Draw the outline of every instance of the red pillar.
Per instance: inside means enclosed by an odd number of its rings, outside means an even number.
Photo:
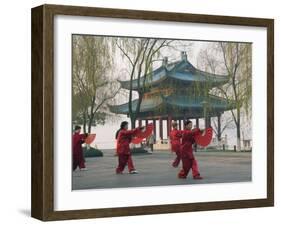
[[[159,135],[161,140],[163,140],[163,122],[161,117],[159,120]]]
[[[153,131],[155,139],[156,139],[156,121],[157,120],[153,119],[153,124],[154,128],[152,129],[155,131]]]
[[[167,123],[167,137],[168,139],[171,129],[171,116],[168,116]]]
[[[217,116],[217,122],[218,120],[217,126],[218,124],[218,130],[217,128],[218,132],[217,135],[218,141],[221,141],[221,115],[220,112]]]

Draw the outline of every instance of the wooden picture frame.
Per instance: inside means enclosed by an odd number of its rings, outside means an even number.
[[[173,213],[178,212],[199,211],[242,208],[274,206],[274,19],[268,19],[205,15],[161,12],[143,11],[117,9],[84,7],[51,5],[43,5],[32,9],[32,117],[32,188],[31,213],[32,217],[45,221],[56,220],[108,217],[136,215]],[[164,205],[145,206],[114,208],[90,209],[62,211],[54,211],[54,155],[53,148],[54,142],[53,138],[54,130],[54,26],[54,15],[62,15],[117,18],[163,21],[198,23],[225,25],[233,25],[263,27],[267,29],[267,137],[267,198],[263,199],[255,199],[232,201],[227,201],[192,203],[184,203]]]

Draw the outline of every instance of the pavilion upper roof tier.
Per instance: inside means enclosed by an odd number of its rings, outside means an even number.
[[[212,74],[207,72],[202,71],[194,67],[187,59],[185,52],[183,52],[182,55],[181,60],[169,63],[167,57],[165,57],[161,66],[147,75],[141,77],[139,83],[137,79],[132,80],[132,90],[138,91],[139,90],[143,90],[143,88],[149,88],[158,87],[164,84],[166,86],[168,85],[176,87],[188,87],[197,85],[198,86],[206,86],[206,83],[210,89],[224,84],[229,81],[229,76],[225,75]],[[131,81],[119,81],[122,88],[130,90]]]

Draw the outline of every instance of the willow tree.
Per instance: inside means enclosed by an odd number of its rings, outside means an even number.
[[[252,88],[251,84],[252,78],[252,62],[251,58],[252,54],[251,44],[235,43],[220,43],[219,45],[222,52],[225,69],[230,79],[229,86],[229,91],[221,89],[221,91],[227,99],[233,99],[235,102],[235,110],[231,110],[232,115],[236,126],[237,144],[237,151],[241,151],[241,112],[244,107],[247,114],[250,115],[251,105],[251,98]]]
[[[116,84],[112,79],[110,75],[112,69],[113,61],[114,46],[112,44],[114,38],[80,35],[73,35],[73,52],[72,56],[73,68],[73,96],[73,106],[72,111],[73,117],[73,121],[83,125],[83,131],[86,132],[91,133],[91,127],[100,124],[104,124],[106,115],[106,102],[114,97],[118,91]]]
[[[237,151],[241,151],[241,112],[243,109],[246,113],[247,117],[251,118],[251,101],[252,87],[251,83],[252,79],[252,47],[250,43],[246,43],[217,42],[219,43],[214,43],[208,46],[209,50],[205,50],[205,54],[201,55],[203,64],[207,68],[204,68],[210,70],[214,73],[217,71],[227,75],[229,78],[229,82],[223,85],[212,90],[212,93],[223,97],[227,100],[229,104],[233,105],[234,103],[234,108],[230,110],[232,117],[234,123],[236,128],[237,144]]]
[[[173,41],[169,40],[156,39],[148,38],[118,38],[116,41],[116,45],[121,52],[122,57],[127,60],[128,64],[128,71],[130,84],[129,85],[129,101],[128,99],[129,115],[130,119],[132,128],[135,128],[135,123],[137,118],[139,114],[142,101],[145,89],[147,88],[149,79],[151,79],[153,62],[158,60],[160,54],[160,50],[165,47],[169,46],[169,44]],[[133,89],[133,81],[135,80],[137,84],[137,88],[136,90],[138,94],[138,99],[134,100]],[[135,106],[133,106],[133,101],[136,101],[137,101]]]

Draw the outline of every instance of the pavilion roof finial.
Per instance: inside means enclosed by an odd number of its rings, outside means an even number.
[[[167,67],[168,63],[168,57],[164,57],[162,63],[163,66],[166,67]]]
[[[181,60],[183,61],[187,61],[187,55],[185,51],[181,51]]]

